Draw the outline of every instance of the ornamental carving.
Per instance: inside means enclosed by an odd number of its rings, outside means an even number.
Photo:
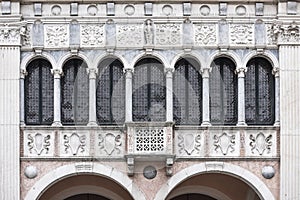
[[[81,25],[80,32],[80,42],[81,46],[87,47],[104,46],[105,35],[104,34],[104,24],[101,24],[97,25]]]
[[[72,155],[76,155],[80,152],[83,153],[85,152],[86,140],[86,136],[84,135],[80,135],[74,132],[70,136],[66,135],[65,134],[63,138],[64,140],[65,153],[71,153]]]
[[[142,25],[135,24],[131,24],[129,25],[118,25],[117,28],[117,45],[122,47],[129,46],[142,46],[143,44],[143,32]]]
[[[119,154],[121,153],[121,149],[120,148],[122,144],[121,137],[121,135],[119,134],[108,133],[103,135],[101,134],[99,134],[98,137],[99,141],[98,145],[100,149],[100,151],[104,151],[106,154],[111,155],[114,153],[115,154]]]
[[[196,24],[194,25],[195,35],[195,41],[196,45],[213,45],[217,43],[216,34],[216,26],[212,24]]]
[[[275,41],[277,40],[278,43],[292,44],[300,42],[300,35],[299,26],[295,23],[297,22],[292,22],[291,24],[287,25],[280,24],[278,23],[274,23],[271,28],[271,32],[270,34]]]
[[[22,27],[18,27],[8,24],[4,24],[0,26],[0,44],[3,45],[20,45],[20,28]]]
[[[67,47],[69,44],[69,30],[67,25],[45,25],[45,47]]]
[[[156,33],[156,44],[159,45],[180,45],[181,43],[181,25],[179,24],[156,24],[156,29],[155,27]]]
[[[181,154],[184,152],[188,155],[194,154],[192,153],[195,152],[198,154],[200,153],[201,141],[201,135],[199,134],[193,135],[195,134],[189,133],[187,134],[182,134],[178,135],[178,139],[179,141],[178,145],[179,149],[179,153]]]
[[[20,28],[21,44],[24,46],[31,46],[31,26],[24,26]]]
[[[28,142],[27,144],[29,153],[31,154],[35,154],[40,155],[43,153],[44,154],[48,154],[50,145],[50,135],[42,135],[41,133],[38,133],[34,134],[28,134],[27,136]]]
[[[147,45],[153,45],[154,41],[154,27],[153,22],[149,19],[145,21],[144,27],[145,43]]]
[[[271,138],[272,140],[272,135],[267,136],[267,137],[261,132],[254,136],[252,133],[250,136],[250,141],[251,139],[250,145],[252,148],[251,147],[251,151],[254,155],[255,151],[254,153],[255,149],[259,154],[260,155],[264,155],[262,154],[266,151],[268,154],[271,153],[271,149],[272,143]]]
[[[274,34],[274,24],[267,24],[266,27],[266,34],[267,44],[270,45],[276,45],[277,43],[277,34]]]
[[[227,155],[230,150],[231,153],[234,152],[235,148],[234,149],[235,143],[235,135],[231,135],[225,132],[219,136],[218,135],[214,135],[214,141],[215,151],[218,152],[220,150],[223,155]]]
[[[241,24],[231,24],[230,27],[230,40],[231,44],[239,44],[237,45],[246,44],[253,44],[254,40],[254,34],[253,25]]]

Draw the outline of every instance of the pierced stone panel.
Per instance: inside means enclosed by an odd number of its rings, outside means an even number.
[[[117,46],[120,47],[139,47],[143,45],[143,28],[142,24],[125,24],[121,25],[117,25]]]
[[[245,137],[245,144],[246,156],[258,156],[258,157],[262,156],[271,157],[276,156],[277,149],[277,136],[276,131],[264,131],[266,130],[260,131],[250,130],[246,132]]]
[[[240,133],[238,132],[219,130],[220,131],[214,130],[216,131],[210,131],[209,136],[210,134],[210,147],[209,152],[210,150],[210,156],[231,156],[235,157],[240,155]]]
[[[214,24],[194,24],[195,40],[195,44],[199,46],[214,45],[215,45],[218,43],[217,40],[217,26]]]
[[[90,149],[90,139],[89,134],[88,132],[80,131],[68,131],[64,132],[61,132],[60,135],[60,156],[87,156],[91,153],[89,151]]]
[[[105,35],[104,24],[93,25],[87,24],[85,24],[80,26],[80,46],[83,47],[103,47],[105,44]]]
[[[26,157],[52,157],[54,154],[54,139],[55,135],[54,132],[48,131],[41,131],[38,130],[34,131],[25,131],[24,134],[24,143],[23,141],[24,155]]]
[[[155,28],[156,36],[156,45],[167,46],[177,46],[182,44],[181,34],[182,26],[181,24],[156,24]]]
[[[95,152],[96,156],[103,157],[120,157],[124,156],[125,148],[125,139],[124,134],[120,131],[104,131],[104,130],[96,133],[95,144]]]
[[[254,44],[254,25],[252,24],[230,24],[230,43],[232,44],[241,45],[245,45]]]
[[[203,157],[205,154],[205,136],[204,131],[200,130],[176,130],[175,133],[175,147],[176,157]]]
[[[44,44],[46,48],[69,47],[69,25],[45,25],[44,28],[44,34],[45,42]]]

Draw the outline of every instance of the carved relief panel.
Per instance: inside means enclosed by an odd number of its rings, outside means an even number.
[[[55,135],[54,132],[48,131],[41,131],[38,130],[34,131],[24,131],[24,140],[23,144],[24,152],[24,156],[33,157],[50,157],[54,155],[54,139]]]
[[[3,45],[20,45],[20,28],[21,28],[17,23],[16,25],[12,24],[1,24],[0,27],[0,44]]]
[[[176,130],[175,133],[175,147],[176,157],[203,157],[205,154],[205,142],[204,144],[205,139],[205,135],[204,131],[200,130]]]
[[[204,46],[215,45],[218,43],[217,38],[217,28],[216,24],[194,24],[195,40],[195,45],[200,46]]]
[[[143,28],[142,24],[119,24],[121,25],[117,25],[117,46],[120,47],[139,47],[143,46]]]
[[[230,40],[230,44],[241,45],[247,45],[254,44],[254,25],[252,24],[230,24],[230,31],[229,36]]]
[[[276,156],[277,138],[276,131],[263,131],[265,130],[259,131],[250,130],[246,132],[245,137],[245,144],[246,156],[259,156],[257,157],[264,156],[270,157],[272,156]]]
[[[210,156],[215,156],[219,157],[228,156],[233,156],[235,157],[240,155],[240,134],[237,130],[237,132],[226,130],[212,130],[214,131],[210,131],[209,136],[210,134],[210,143],[209,141],[210,147]]]
[[[60,156],[86,156],[90,155],[90,137],[88,132],[84,131],[64,131],[59,134],[60,136]]]
[[[156,24],[155,27],[155,37],[156,45],[165,46],[178,46],[182,44],[181,31],[182,33],[182,26],[181,24],[177,24],[173,23],[175,24]]]
[[[103,157],[120,157],[124,156],[125,148],[125,139],[124,134],[120,131],[110,130],[112,131],[106,131],[102,131],[96,132],[95,143],[95,152],[96,156]]]
[[[69,45],[69,25],[64,24],[60,25],[48,25],[48,24],[44,26],[44,37],[45,39],[44,44],[46,48],[53,48],[64,47],[68,47]]]
[[[96,24],[98,25],[90,24],[82,24],[80,27],[80,46],[83,47],[103,47],[105,44],[105,35],[104,24]]]

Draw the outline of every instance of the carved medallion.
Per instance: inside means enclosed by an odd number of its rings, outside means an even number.
[[[77,155],[79,150],[83,153],[85,151],[85,147],[86,143],[85,144],[86,136],[84,135],[80,136],[76,133],[75,132],[70,135],[71,136],[64,135],[64,139],[65,153],[69,153],[70,151],[73,155]]]
[[[40,133],[33,134],[35,135],[28,134],[27,139],[28,137],[28,143],[29,151],[32,155],[34,152],[38,155],[41,155],[43,151],[46,155],[49,151],[50,141],[50,135],[45,135],[45,136]]]
[[[198,154],[200,152],[201,140],[201,135],[199,134],[195,135],[191,133],[186,133],[188,134],[182,134],[178,135],[179,142],[178,145],[179,149],[179,153],[182,154],[183,150],[185,151],[187,155],[191,155],[195,150]]]
[[[104,36],[105,38],[104,31],[104,24],[100,24],[98,25],[81,25],[80,32],[80,34],[81,46],[86,47],[104,46]]]
[[[195,43],[198,45],[214,45],[217,43],[216,30],[216,25],[212,24],[196,24],[194,25],[195,35]]]
[[[227,155],[229,150],[231,153],[234,152],[235,139],[235,135],[231,135],[225,132],[223,132],[223,134],[219,136],[218,135],[214,135],[214,140],[215,151],[217,152],[219,148],[223,155]]]
[[[270,135],[267,137],[261,132],[257,134],[256,137],[252,134],[250,136],[250,141],[251,139],[250,146],[252,147],[251,151],[253,154],[255,149],[259,154],[259,155],[263,155],[264,151],[267,151],[268,155],[271,151],[272,141],[271,142],[272,136],[273,135]]]
[[[69,26],[65,25],[45,25],[45,47],[56,47],[54,48],[61,47],[67,47],[69,44]]]
[[[113,152],[117,153],[115,154],[120,154],[121,151],[120,148],[122,144],[121,139],[121,135],[119,134],[115,135],[111,133],[108,133],[103,136],[104,135],[100,134],[98,136],[99,140],[99,144],[97,145],[101,148],[100,149],[105,151],[108,155],[112,155]]]
[[[230,42],[233,44],[253,44],[254,40],[254,34],[253,25],[247,24],[231,24],[230,27]]]
[[[156,24],[156,29],[155,27],[156,35],[156,44],[159,45],[180,45],[181,43],[181,25],[179,24]]]

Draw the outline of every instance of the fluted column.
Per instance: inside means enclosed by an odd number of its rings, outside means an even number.
[[[125,122],[132,122],[132,83],[133,73],[133,69],[125,69]]]
[[[22,69],[20,71],[20,125],[23,126],[25,125],[25,82],[24,84],[25,80],[25,77],[27,74],[26,70]]]
[[[171,68],[167,68],[165,69],[166,83],[166,122],[173,122],[173,71],[175,71]]]
[[[244,68],[239,68],[237,69],[238,79],[238,121],[237,126],[245,126],[247,125],[245,121],[245,75],[246,69]]]
[[[61,121],[61,88],[60,79],[62,74],[62,70],[58,69],[54,69],[51,71],[54,76],[54,119],[52,125],[53,126],[62,126]]]
[[[97,126],[96,107],[96,83],[97,73],[97,69],[88,69],[89,79],[89,121],[88,126]]]
[[[275,121],[274,126],[279,126],[280,124],[280,84],[279,73],[279,69],[277,68],[273,70],[273,73],[275,77]]]
[[[205,126],[209,126],[211,125],[210,120],[210,113],[209,94],[209,74],[210,70],[209,68],[205,68],[203,69],[202,70],[202,124],[200,125]]]

